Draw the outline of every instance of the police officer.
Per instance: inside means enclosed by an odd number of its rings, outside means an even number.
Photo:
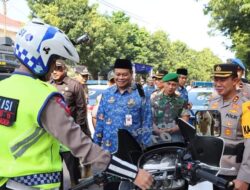
[[[77,80],[81,83],[83,88],[86,99],[87,103],[88,101],[88,96],[89,98],[88,91],[87,82],[89,78],[90,73],[89,72],[86,66],[79,65],[75,67],[75,73],[77,74],[76,79]]]
[[[248,98],[249,100],[250,98],[250,83],[249,85],[246,79],[245,80],[246,68],[244,64],[240,59],[236,58],[232,59],[229,59],[227,60],[228,62],[233,64],[237,66],[237,72],[239,80],[237,85],[237,89],[241,90],[244,96]]]
[[[69,107],[71,116],[73,117],[75,122],[81,126],[82,131],[90,137],[91,137],[91,134],[87,124],[86,102],[85,97],[82,86],[79,82],[67,76],[67,68],[65,63],[63,59],[60,59],[56,60],[56,66],[54,70],[51,75],[51,79],[50,83],[57,88],[59,92],[63,95],[68,106]],[[73,185],[78,184],[78,182],[81,177],[81,173],[79,167],[80,163],[78,158],[74,157],[69,150],[64,150],[61,154],[65,163],[67,166],[71,180],[71,184]]]
[[[168,75],[168,71],[162,70],[158,71],[157,71],[155,75],[152,78],[154,79],[155,85],[157,88],[151,95],[151,99],[153,99],[158,93],[162,93],[164,89],[164,81],[163,83],[162,79],[167,73]]]
[[[69,148],[75,156],[80,158],[83,163],[93,163],[93,170],[98,171],[106,170],[109,173],[124,177],[133,181],[137,185],[144,190],[149,188],[152,182],[152,177],[146,171],[139,169],[133,165],[126,163],[104,151],[99,147],[92,143],[91,139],[82,132],[80,126],[75,123],[66,106],[62,96],[54,87],[38,78],[47,79],[50,74],[55,68],[55,62],[58,57],[77,62],[80,60],[76,50],[68,38],[62,31],[55,27],[36,21],[29,23],[17,33],[15,47],[15,54],[21,63],[20,68],[15,71],[11,77],[0,82],[0,132],[1,136],[0,141],[1,146],[0,151],[0,185],[1,189],[27,189],[30,187],[36,187],[42,189],[57,189],[60,185],[60,173],[62,166],[59,151],[60,142]]]
[[[237,66],[232,64],[219,64],[214,66],[214,82],[215,88],[219,96],[216,97],[210,100],[210,104],[209,105],[210,109],[215,109],[221,112],[222,125],[221,131],[221,135],[225,142],[225,150],[222,157],[221,163],[221,167],[228,168],[234,167],[237,169],[234,171],[220,171],[220,176],[228,180],[233,180],[235,184],[235,189],[240,190],[245,190],[249,189],[250,177],[250,122],[249,118],[250,114],[250,103],[244,95],[240,92],[236,90],[236,86],[239,80],[237,76]],[[218,187],[214,187],[214,189],[219,189]]]

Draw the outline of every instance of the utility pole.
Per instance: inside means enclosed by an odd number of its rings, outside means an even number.
[[[2,0],[3,2],[4,16],[4,35],[6,38],[6,29],[7,31],[6,26],[7,25],[6,20],[7,10],[6,3],[8,0]]]

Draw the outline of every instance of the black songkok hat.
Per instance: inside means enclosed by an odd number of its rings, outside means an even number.
[[[132,70],[132,64],[130,60],[126,59],[117,59],[115,62],[114,66],[114,70],[116,68],[128,69]]]
[[[216,64],[218,65],[214,65],[214,71],[213,73],[214,77],[226,77],[224,78],[231,76],[237,76],[237,70],[238,66],[233,64]]]
[[[188,70],[184,68],[180,68],[176,70],[178,71],[176,73],[179,75],[183,75],[187,76],[188,74]]]

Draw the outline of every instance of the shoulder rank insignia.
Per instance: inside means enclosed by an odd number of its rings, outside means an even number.
[[[233,102],[237,102],[239,100],[239,96],[235,96],[233,99]]]
[[[111,104],[115,102],[115,98],[113,96],[109,98],[108,102],[111,103]]]

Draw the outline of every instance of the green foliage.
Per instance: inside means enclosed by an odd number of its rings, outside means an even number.
[[[231,48],[236,51],[236,56],[242,59],[246,63],[249,68],[250,64],[250,0],[210,0],[204,9],[205,14],[210,14],[211,16],[210,26],[216,30],[220,31],[226,36],[232,39],[233,44]]]
[[[151,33],[144,28],[141,28],[137,25],[130,22],[130,18],[123,12],[115,12],[111,15],[102,15],[97,12],[97,5],[89,6],[87,0],[76,0],[72,1],[64,0],[28,0],[29,7],[36,15],[48,23],[56,26],[64,31],[71,39],[75,39],[84,33],[88,33],[91,38],[90,44],[77,47],[80,57],[80,64],[86,65],[94,77],[97,77],[97,74],[106,75],[111,68],[116,58],[129,58],[134,62],[148,64],[154,66],[154,71],[161,69],[168,70],[174,72],[177,68],[182,67],[188,68],[191,78],[199,80],[209,80],[212,66],[220,61],[211,51],[206,49],[200,52],[191,49],[184,43],[179,41],[175,42],[171,42],[167,34],[163,31],[158,31]]]

